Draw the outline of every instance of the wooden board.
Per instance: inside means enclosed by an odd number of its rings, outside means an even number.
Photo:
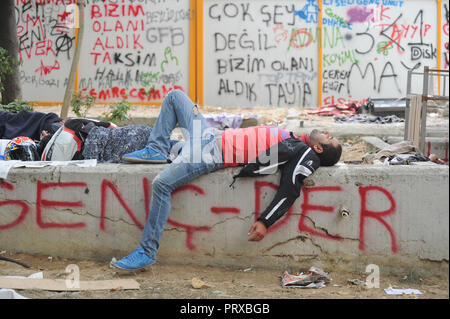
[[[65,279],[42,279],[26,278],[22,279],[18,278],[4,278],[0,277],[0,288],[26,290],[37,290],[60,291],[73,291],[96,290],[124,290],[139,289],[139,283],[133,279],[104,280],[96,281],[79,281],[79,287],[73,287],[71,280],[67,283]]]
[[[422,95],[415,95],[411,98],[410,105],[409,123],[408,128],[408,138],[418,149],[419,145],[421,126],[421,115],[422,99]]]

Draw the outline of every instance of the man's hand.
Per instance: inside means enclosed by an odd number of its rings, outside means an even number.
[[[43,130],[40,135],[40,140],[42,140],[45,136],[49,135],[49,132],[45,130]]]
[[[430,161],[435,163],[443,165],[444,164],[446,163],[436,155],[435,154],[431,154],[429,157]]]
[[[249,231],[248,236],[252,236],[253,237],[249,238],[249,241],[258,241],[262,240],[265,236],[267,232],[267,228],[266,227],[262,222],[258,221],[252,225],[252,226]]]

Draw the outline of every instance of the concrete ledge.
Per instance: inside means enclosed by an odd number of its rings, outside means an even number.
[[[449,168],[444,166],[429,167],[407,166],[365,166],[342,165],[330,168],[320,168],[306,183],[307,187],[289,212],[271,228],[268,236],[259,243],[247,242],[247,233],[257,213],[265,209],[273,197],[280,176],[272,175],[259,179],[249,178],[237,180],[234,189],[227,187],[239,168],[224,169],[197,179],[174,192],[170,218],[162,239],[159,257],[160,262],[198,263],[203,264],[271,267],[304,263],[326,264],[335,268],[352,267],[362,263],[372,263],[410,267],[421,265],[448,272],[449,246]],[[0,249],[12,251],[75,258],[86,258],[109,261],[112,256],[121,257],[135,249],[139,243],[151,196],[152,180],[165,165],[132,165],[100,164],[93,168],[66,167],[16,168],[11,170],[7,180],[0,185]]]

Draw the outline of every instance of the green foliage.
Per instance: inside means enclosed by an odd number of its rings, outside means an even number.
[[[71,102],[72,107],[72,111],[79,117],[86,117],[87,114],[90,108],[95,105],[96,100],[96,96],[89,95],[85,96],[80,92],[73,94]]]
[[[160,74],[160,72],[155,73],[149,72],[142,72],[141,75],[141,82],[144,88],[147,87],[149,87],[149,91],[155,88],[155,86],[150,84],[151,81],[157,81]]]
[[[104,113],[105,119],[107,121],[118,123],[122,121],[127,120],[129,119],[128,112],[132,107],[131,103],[125,100],[120,101],[120,102],[110,105],[110,112],[108,113]]]
[[[7,51],[4,48],[0,47],[0,93],[4,91],[4,86],[3,84],[5,80],[8,75],[12,75],[14,72],[14,65],[18,63],[13,60],[9,55]]]
[[[34,111],[32,107],[32,104],[33,106],[34,102],[27,102],[19,100],[15,100],[7,105],[4,105],[0,104],[0,110],[12,113],[17,113],[21,111],[22,110],[33,112]]]

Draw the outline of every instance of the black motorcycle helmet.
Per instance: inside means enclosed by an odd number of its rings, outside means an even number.
[[[19,136],[21,137],[16,137],[11,140],[7,145],[4,154],[5,159],[8,160],[35,161],[39,161],[40,159],[37,149],[37,146],[31,138],[27,137]]]

